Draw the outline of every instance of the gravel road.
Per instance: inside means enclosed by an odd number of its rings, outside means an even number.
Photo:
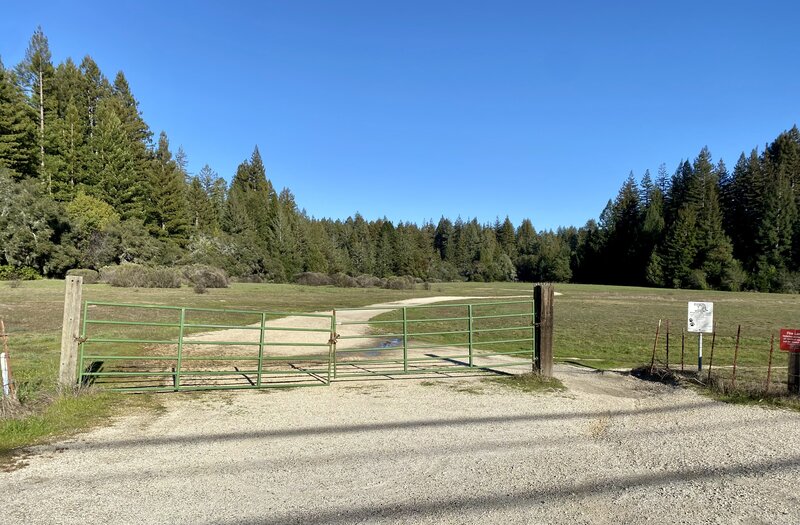
[[[568,391],[537,394],[521,392],[482,377],[346,382],[328,387],[163,395],[166,408],[162,413],[125,416],[110,425],[55,444],[32,448],[21,469],[0,473],[0,522],[9,524],[72,523],[313,524],[376,523],[692,523],[795,524],[800,522],[800,413],[718,403],[687,390],[643,382],[628,376],[558,365],[555,373],[567,384]]]

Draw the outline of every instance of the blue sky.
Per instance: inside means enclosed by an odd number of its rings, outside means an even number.
[[[420,222],[441,217],[477,217],[482,223],[509,216],[516,225],[527,216],[538,229],[580,224],[597,217],[631,170],[638,177],[664,162],[671,174],[681,159],[694,158],[703,146],[732,167],[741,152],[763,144],[800,121],[800,41],[797,37],[800,4],[795,1],[541,2],[332,1],[294,2],[9,2],[0,9],[0,56],[7,67],[18,63],[37,24],[43,26],[56,62],[90,54],[109,78],[124,70],[145,119],[156,134],[165,129],[175,150],[182,144],[194,173],[207,164],[228,180],[257,144],[275,187],[290,187],[300,207],[317,217],[344,218],[359,211],[365,217]]]

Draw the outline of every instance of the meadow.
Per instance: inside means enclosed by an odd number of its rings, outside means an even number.
[[[800,326],[800,295],[695,291],[589,285],[557,284],[556,289],[554,350],[556,360],[598,368],[630,368],[650,362],[657,321],[670,320],[670,365],[679,366],[682,329],[686,323],[688,301],[714,301],[717,332],[713,365],[723,371],[731,370],[737,326],[741,325],[739,360],[741,381],[762,381],[769,353],[770,336],[780,329]],[[14,410],[5,405],[0,427],[0,454],[47,436],[85,427],[133,406],[151,409],[160,405],[158,396],[122,396],[100,393],[78,396],[56,396],[64,286],[63,280],[24,281],[16,288],[0,282],[0,314],[8,330],[10,353],[21,405]],[[293,285],[236,283],[225,289],[210,289],[206,294],[197,294],[189,286],[176,289],[125,289],[102,284],[84,285],[84,300],[287,312],[329,311],[334,308],[357,307],[388,301],[430,296],[508,297],[533,294],[531,283],[439,283],[418,286],[416,290],[396,290],[297,286]],[[693,334],[686,338],[685,359],[687,370],[696,364],[697,336]],[[778,350],[774,352],[775,381],[785,380],[787,356]],[[659,363],[665,362],[665,326],[663,322],[657,351]],[[710,336],[706,336],[704,354],[707,365],[711,345]],[[444,335],[435,342],[455,342]]]

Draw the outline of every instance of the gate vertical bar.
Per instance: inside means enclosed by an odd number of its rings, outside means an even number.
[[[180,378],[182,363],[183,340],[185,325],[185,314],[186,308],[181,308],[179,327],[178,350],[177,356],[174,378],[174,391],[180,391]]]
[[[327,378],[327,384],[330,385],[331,383],[332,367],[332,362],[334,358],[335,354],[336,340],[336,330],[335,317],[331,315],[330,324],[329,353],[328,357]]]
[[[337,361],[336,344],[335,340],[334,340],[333,351],[332,360],[333,358],[333,378],[336,379],[337,377]],[[336,338],[339,336],[336,333],[336,318],[337,318],[335,308],[332,311],[332,321],[331,319],[332,327],[332,331],[334,335],[334,339]]]
[[[262,387],[263,362],[263,357],[265,341],[266,317],[266,313],[262,311],[261,315],[260,330],[259,347],[258,360],[257,383],[257,387]]]
[[[537,329],[536,322],[536,302],[534,298],[531,303],[531,353],[531,364],[532,362],[534,371],[535,371],[535,358],[537,350],[536,345],[536,333]]]
[[[84,301],[81,334],[79,347],[78,368],[78,384],[82,385],[84,381],[84,348],[86,337],[86,331],[88,312],[88,301]]]
[[[407,307],[403,307],[402,310],[403,337],[403,360],[404,372],[408,372],[408,326],[407,311]]]
[[[473,313],[473,305],[469,303],[468,308],[468,339],[469,367],[473,367],[473,332],[474,328]]]

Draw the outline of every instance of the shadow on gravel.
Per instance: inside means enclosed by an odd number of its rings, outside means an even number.
[[[305,427],[288,429],[245,431],[196,435],[165,436],[137,439],[124,439],[100,443],[77,443],[70,445],[72,449],[88,448],[92,449],[137,447],[176,444],[188,444],[202,442],[217,442],[250,439],[305,437],[312,435],[329,435],[409,429],[458,427],[488,424],[522,422],[539,422],[557,420],[589,419],[612,416],[630,416],[688,411],[715,406],[725,406],[713,400],[659,407],[643,408],[627,410],[605,411],[585,411],[568,413],[526,414],[522,415],[473,417],[453,419],[415,420],[410,421]]]
[[[553,499],[579,499],[586,496],[599,495],[631,489],[661,486],[671,483],[681,483],[725,477],[755,475],[762,476],[766,473],[772,473],[800,468],[800,455],[776,460],[718,468],[694,468],[607,479],[596,482],[557,485],[549,488],[472,497],[467,496],[426,502],[412,501],[400,503],[389,503],[385,506],[364,505],[360,507],[353,507],[268,516],[243,520],[224,521],[214,520],[214,524],[231,525],[264,525],[302,523],[306,525],[323,524],[366,523],[381,519],[402,522],[418,518],[438,519],[452,519],[455,513],[461,517],[471,511],[481,512],[518,507],[544,506],[552,503]]]

